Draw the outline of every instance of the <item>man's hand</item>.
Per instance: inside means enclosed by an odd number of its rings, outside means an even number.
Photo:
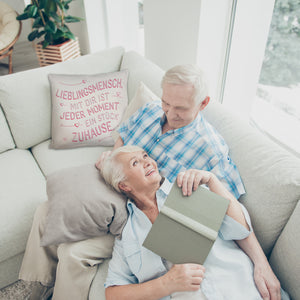
[[[255,266],[254,269],[254,279],[257,287],[263,299],[274,300],[280,300],[281,298],[280,283],[279,281],[268,264],[266,265],[262,265],[260,264],[259,266]]]
[[[202,265],[196,264],[175,264],[165,275],[161,277],[163,285],[168,289],[168,294],[171,294],[175,292],[186,291],[195,291],[199,290],[202,281],[204,277],[205,269]]]
[[[98,160],[95,164],[96,168],[99,170],[101,170],[102,165],[105,159],[110,155],[112,151],[106,151],[102,153],[101,154]]]
[[[193,191],[197,190],[198,186],[202,184],[207,184],[214,175],[210,172],[201,170],[193,169],[189,169],[191,170],[184,171],[179,173],[177,177],[177,183],[180,188],[182,188],[183,195],[185,196],[189,196],[191,195]]]

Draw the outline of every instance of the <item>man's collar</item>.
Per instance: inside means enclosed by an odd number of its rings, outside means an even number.
[[[202,114],[200,112],[196,115],[198,116],[189,124],[183,127],[176,129],[167,131],[169,132],[167,133],[177,134],[184,133],[182,132],[188,131],[192,128],[196,126],[198,122],[202,120]],[[160,123],[161,128],[162,130],[163,126],[167,120],[165,113],[163,113],[162,118],[161,116]]]

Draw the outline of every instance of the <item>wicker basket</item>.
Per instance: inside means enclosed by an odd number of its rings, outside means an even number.
[[[75,40],[69,40],[61,44],[57,45],[53,45],[47,46],[44,50],[41,43],[35,44],[35,46],[36,52],[38,57],[39,63],[41,67],[69,60],[80,56],[80,48],[78,39],[77,36]]]

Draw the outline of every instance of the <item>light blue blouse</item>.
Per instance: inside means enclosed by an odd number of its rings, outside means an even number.
[[[252,230],[249,214],[246,209],[242,206],[245,217],[251,231],[249,231],[243,226],[230,217],[226,215],[219,231],[219,235],[210,252],[204,264],[206,269],[205,273],[205,277],[201,284],[201,290],[209,300],[218,300],[227,299],[234,300],[247,299],[251,300],[262,299],[255,285],[253,277],[253,264],[249,258],[237,245],[233,240],[243,239],[249,236]],[[151,228],[152,224],[148,218],[132,201],[128,200],[127,206],[129,213],[129,217],[126,225],[123,231],[121,240],[116,239],[112,256],[109,266],[108,275],[105,283],[105,287],[117,285],[137,284],[157,278],[165,274],[168,270],[171,264],[166,262],[159,256],[142,246],[142,244]],[[172,186],[166,178],[164,182],[156,194],[159,209],[162,207]],[[161,299],[172,299],[168,296]]]

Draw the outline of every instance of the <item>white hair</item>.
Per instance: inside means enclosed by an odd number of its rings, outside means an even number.
[[[193,97],[196,104],[200,104],[208,95],[208,85],[205,76],[204,72],[196,65],[187,64],[185,65],[178,65],[172,68],[167,71],[162,79],[161,85],[163,89],[163,84],[183,85],[188,84],[193,85],[194,89],[194,93]]]
[[[108,156],[102,164],[100,172],[106,183],[112,186],[116,191],[121,192],[119,188],[119,183],[127,179],[126,178],[124,171],[123,166],[117,159],[118,156],[122,153],[129,153],[133,152],[144,151],[143,149],[137,146],[131,145],[127,145],[125,146],[119,147],[112,151],[111,155]]]

